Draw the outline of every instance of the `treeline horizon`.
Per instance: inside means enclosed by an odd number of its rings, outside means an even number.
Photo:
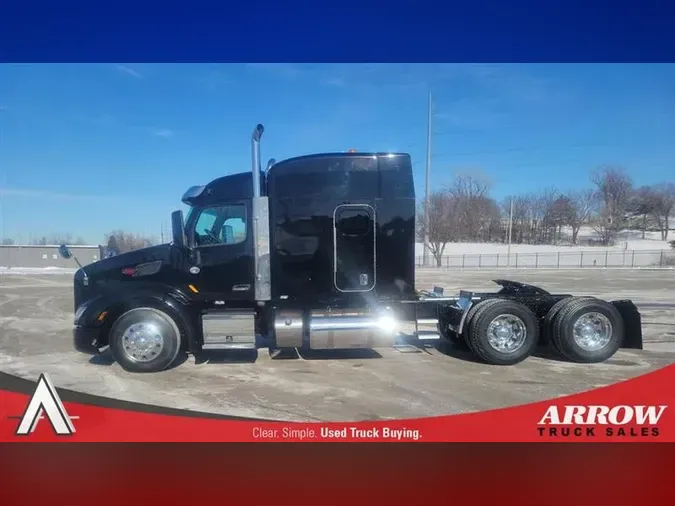
[[[643,239],[647,231],[659,231],[663,241],[669,240],[670,216],[675,209],[675,183],[669,181],[645,186],[636,186],[624,168],[619,166],[604,166],[590,172],[588,188],[563,191],[554,187],[547,187],[535,192],[510,195],[499,202],[491,196],[492,183],[479,172],[468,172],[455,175],[448,183],[429,195],[429,249],[439,265],[446,245],[450,243],[507,243],[509,239],[509,217],[511,216],[511,244],[556,245],[574,245],[579,243],[579,232],[582,227],[592,227],[595,235],[592,244],[607,246],[613,245],[619,232],[629,229],[642,231]],[[160,243],[155,236],[131,233],[118,229],[105,234],[103,244],[107,248],[122,253],[154,245]],[[88,244],[82,237],[67,233],[33,237],[29,241],[29,245],[54,245],[58,244],[81,245]],[[417,213],[416,240],[423,244],[426,230],[425,203],[421,203]],[[0,238],[1,245],[16,245],[12,238]]]
[[[428,205],[429,220],[427,230],[425,215],[425,203],[420,204],[417,214],[417,241],[423,243],[428,232],[430,251],[439,266],[446,244],[451,243],[471,242],[484,243],[507,243],[509,239],[509,219],[511,215],[511,244],[574,245],[579,244],[579,232],[582,227],[592,227],[595,237],[593,245],[612,246],[620,232],[627,229],[642,231],[643,239],[647,231],[659,231],[663,241],[668,241],[670,224],[669,218],[675,207],[675,184],[670,181],[637,187],[624,168],[619,166],[604,166],[592,171],[589,176],[589,185],[586,189],[564,190],[553,187],[544,188],[536,192],[510,195],[499,202],[491,196],[492,183],[481,174],[469,172],[455,175],[449,183],[430,194]]]

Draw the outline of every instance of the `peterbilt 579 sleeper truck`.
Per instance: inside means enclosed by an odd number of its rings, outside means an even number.
[[[549,346],[571,362],[604,362],[620,348],[642,348],[641,317],[635,305],[627,300],[608,302],[594,298],[550,293],[537,287],[513,281],[495,280],[502,289],[492,293],[459,292],[455,297],[444,296],[440,287],[426,293],[415,289],[415,197],[411,160],[409,154],[353,153],[314,154],[261,165],[260,142],[264,127],[257,125],[252,136],[252,171],[222,177],[188,190],[181,199],[190,209],[184,221],[182,210],[172,213],[172,242],[103,259],[79,268],[74,275],[74,342],[78,351],[98,353],[108,345],[115,360],[126,370],[134,372],[160,371],[173,364],[181,350],[197,354],[210,350],[269,348],[274,355],[295,354],[297,349],[321,350],[382,347],[402,343],[431,343],[445,338],[469,349],[484,362],[497,365],[513,365],[525,359],[541,346]],[[60,247],[61,256],[72,257],[66,245]]]

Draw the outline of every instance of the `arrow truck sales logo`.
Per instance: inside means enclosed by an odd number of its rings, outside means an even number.
[[[565,406],[550,406],[546,411],[538,423],[537,430],[540,436],[555,437],[593,437],[600,436],[611,437],[615,436],[624,437],[659,437],[658,423],[668,406],[664,405],[619,405],[615,406],[595,405],[567,405]]]
[[[39,379],[35,390],[29,401],[25,411],[21,417],[16,431],[16,435],[25,436],[32,434],[36,429],[40,420],[46,417],[49,421],[54,432],[58,435],[73,435],[76,431],[74,426],[71,420],[79,418],[69,416],[55,388],[52,383],[46,375],[42,374]]]

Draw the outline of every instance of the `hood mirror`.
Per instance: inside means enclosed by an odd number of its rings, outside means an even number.
[[[64,259],[68,260],[68,259],[72,258],[72,254],[66,244],[61,244],[58,248],[58,252],[60,256]]]

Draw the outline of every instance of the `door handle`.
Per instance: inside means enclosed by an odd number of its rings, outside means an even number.
[[[232,287],[232,291],[249,291],[251,287],[251,285],[249,284],[237,284],[239,285],[235,285]]]

